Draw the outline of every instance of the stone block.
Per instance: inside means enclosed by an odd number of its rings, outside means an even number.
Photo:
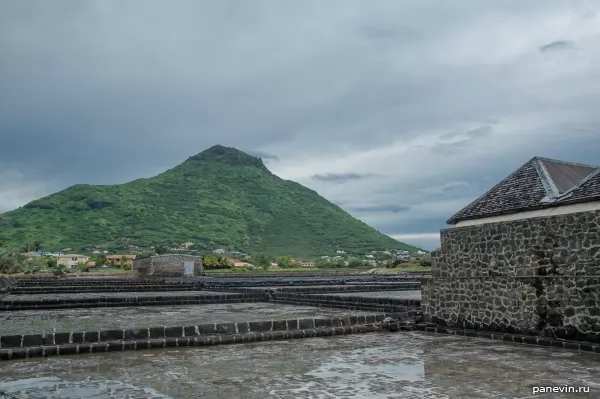
[[[250,330],[249,324],[246,322],[242,323],[237,323],[237,331],[239,334],[243,334],[249,332]]]
[[[183,327],[166,327],[164,330],[165,337],[170,338],[176,338],[183,337],[184,335],[184,331]]]
[[[31,347],[27,348],[27,357],[30,358],[38,357],[42,357],[43,350],[44,349],[40,346],[36,347]],[[0,359],[1,361],[1,357]]]
[[[197,335],[196,328],[196,326],[186,326],[188,327],[184,327],[184,335],[187,337],[193,336]]]
[[[272,321],[260,321],[256,322],[251,322],[249,323],[250,329],[250,331],[259,332],[264,332],[271,331],[272,329]]]
[[[95,353],[100,353],[107,352],[108,344],[105,342],[95,342],[97,343],[92,343],[90,346],[90,352]]]
[[[24,335],[23,338],[23,347],[39,346],[43,345],[44,341],[43,336],[39,334],[35,334],[33,335]]]
[[[126,329],[125,332],[124,339],[133,341],[141,339],[148,339],[148,329]]]
[[[314,327],[317,328],[331,327],[331,319],[327,319],[317,318],[318,319],[314,319]]]
[[[17,348],[21,347],[21,345],[23,337],[22,335],[9,335],[5,336],[1,336],[0,339],[0,347],[5,348]]]
[[[165,338],[165,327],[152,327],[150,328],[149,329],[149,338],[150,340],[163,339]]]
[[[289,329],[291,330],[295,330],[299,328],[298,320],[296,319],[286,320]]]
[[[273,321],[273,331],[283,331],[287,329],[287,324],[285,320],[276,320],[278,321]]]
[[[101,330],[100,333],[100,340],[103,341],[120,340],[124,339],[124,331],[122,330]]]
[[[235,333],[236,328],[236,324],[234,323],[221,323],[216,325],[216,332],[219,334],[231,334]]]
[[[216,329],[216,324],[201,324],[203,325],[198,325],[198,327],[199,333],[205,335],[210,334],[214,334],[217,332]]]

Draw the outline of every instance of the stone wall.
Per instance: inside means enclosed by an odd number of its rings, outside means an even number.
[[[197,276],[203,274],[202,258],[198,256],[175,254],[166,254],[164,255],[159,255],[144,259],[134,260],[133,270],[137,270],[143,275],[171,277],[184,276],[184,263],[189,261],[194,262],[194,274]]]
[[[8,277],[0,277],[0,298],[9,293],[14,282],[14,280]]]
[[[425,320],[448,326],[535,335],[600,343],[600,210],[580,213],[446,229],[441,232],[441,250],[432,257],[432,277],[423,279],[422,288],[422,308]]]

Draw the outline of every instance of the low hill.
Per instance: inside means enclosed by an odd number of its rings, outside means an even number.
[[[303,257],[334,253],[338,249],[356,253],[377,249],[414,249],[379,232],[353,217],[315,192],[297,183],[281,179],[270,172],[259,159],[233,148],[214,146],[157,176],[118,185],[76,185],[44,198],[32,202],[18,209],[0,215],[0,241],[9,246],[20,246],[32,241],[41,241],[44,248],[54,249],[65,248],[80,249],[97,246],[115,247],[120,244],[147,246],[157,243],[171,245],[187,242],[198,243],[205,248],[223,246],[251,253],[256,252]]]

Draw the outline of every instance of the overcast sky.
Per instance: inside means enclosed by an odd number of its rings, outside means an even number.
[[[140,177],[150,177],[217,143],[262,155],[273,173],[311,187],[355,216],[391,236],[432,249],[437,246],[445,220],[535,155],[585,163],[600,164],[600,1],[513,0],[428,1],[374,0],[291,0],[133,1],[0,0],[0,212],[11,210],[37,198],[78,183],[121,183]]]

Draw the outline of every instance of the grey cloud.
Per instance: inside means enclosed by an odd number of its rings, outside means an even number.
[[[471,130],[466,133],[467,136],[474,139],[483,137],[488,136],[493,132],[493,127],[490,125],[485,125],[478,128]]]
[[[575,45],[574,42],[566,40],[557,40],[544,45],[539,48],[540,52],[554,51],[574,48]]]
[[[371,174],[363,174],[355,173],[349,172],[351,173],[333,173],[317,174],[312,176],[312,179],[321,181],[330,182],[340,182],[340,183],[352,180],[360,180],[375,176]]]
[[[357,30],[360,35],[368,39],[374,40],[391,39],[400,39],[413,40],[421,38],[421,35],[414,29],[408,26],[388,25],[366,25],[358,28]]]
[[[469,183],[465,181],[453,181],[455,182],[451,182],[447,183],[440,187],[440,191],[445,192],[451,191],[469,186]]]
[[[249,151],[244,151],[248,154],[255,157],[258,157],[264,160],[274,160],[278,161],[279,157],[275,155],[260,151],[254,150],[247,150]]]
[[[541,139],[534,149],[519,145],[509,154],[481,154],[492,159],[480,165],[466,165],[458,176],[439,169],[439,182],[422,182],[419,164],[411,165],[410,175],[389,194],[409,206],[437,196],[475,195],[486,175],[492,183],[505,176],[504,171],[517,166],[516,157],[540,155],[593,163],[596,158],[598,121],[600,68],[592,50],[578,55],[592,67],[577,75],[554,64],[555,78],[538,80],[536,60],[503,58],[506,47],[490,53],[488,38],[501,47],[511,39],[512,27],[499,25],[496,29],[474,31],[481,16],[516,16],[544,28],[553,16],[578,9],[563,1],[525,2],[521,0],[466,0],[459,3],[429,0],[419,2],[334,0],[325,4],[319,1],[235,1],[179,0],[175,4],[139,0],[102,2],[0,2],[0,52],[3,61],[0,82],[0,169],[19,171],[22,186],[36,186],[24,191],[0,189],[17,200],[4,201],[13,204],[38,194],[39,181],[56,190],[77,183],[119,183],[160,173],[214,144],[268,151],[260,157],[285,163],[287,154],[306,154],[326,146],[331,156],[343,159],[346,145],[363,149],[386,148],[392,142],[409,143],[424,131],[449,131],[447,140],[464,135],[463,143],[425,147],[424,162],[431,164],[453,157],[460,163],[462,152],[501,135],[504,121],[534,115],[555,117],[554,131],[563,129],[573,136],[568,146],[553,146]],[[331,192],[370,184],[369,176],[356,168],[352,174],[318,173],[310,182],[340,182],[344,185],[322,184],[327,199],[338,200]],[[412,225],[389,218],[410,214],[399,212],[376,225],[390,233],[417,233],[421,222],[425,233],[444,226],[444,218],[429,220],[425,214]],[[380,198],[378,190],[360,191],[367,204],[394,203],[393,198]],[[454,180],[468,181],[471,185],[430,192],[421,189],[425,183],[439,188]],[[565,40],[542,45],[541,52],[569,48]],[[545,136],[524,124],[519,134]],[[576,126],[562,127],[561,120],[585,125],[585,132]],[[472,131],[455,130],[468,123],[480,123]],[[598,18],[593,10],[587,10],[588,18]],[[396,170],[372,171],[393,175]],[[498,52],[498,60],[485,58]],[[455,38],[465,39],[457,48]]]
[[[358,212],[362,212],[366,213],[373,212],[390,212],[394,213],[405,212],[411,209],[409,206],[405,206],[390,204],[386,204],[384,205],[362,206],[355,207],[351,207],[351,210]]]
[[[447,133],[441,136],[441,138],[447,140],[455,138],[464,135],[471,139],[474,139],[487,136],[493,132],[493,128],[489,123],[480,127],[465,132],[461,132],[455,131]]]

